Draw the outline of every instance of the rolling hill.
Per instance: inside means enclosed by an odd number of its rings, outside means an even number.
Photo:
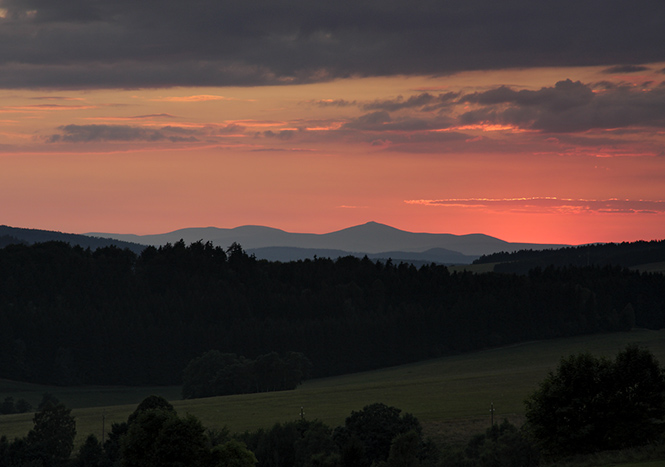
[[[145,247],[145,245],[109,238],[103,238],[86,235],[82,235],[52,231],[35,229],[17,228],[4,225],[0,225],[0,248],[10,244],[28,244],[41,243],[51,241],[59,241],[87,248],[95,249],[110,246],[114,246],[124,249],[126,248],[136,253],[140,253]]]

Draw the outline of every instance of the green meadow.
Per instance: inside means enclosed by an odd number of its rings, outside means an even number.
[[[583,352],[612,357],[628,344],[633,343],[649,348],[663,364],[665,360],[665,331],[634,330],[630,332],[587,336],[543,341],[537,341],[373,371],[308,381],[295,390],[289,391],[187,400],[180,400],[180,387],[67,387],[41,386],[0,380],[0,401],[9,396],[26,399],[36,407],[43,393],[50,392],[72,409],[77,421],[78,444],[91,432],[100,437],[104,428],[108,432],[112,423],[125,421],[141,400],[152,393],[170,399],[180,415],[189,413],[199,418],[207,428],[228,427],[233,433],[271,427],[274,423],[295,420],[301,416],[301,407],[305,418],[319,419],[332,427],[341,425],[350,413],[374,402],[382,402],[413,414],[421,421],[426,434],[443,443],[464,441],[473,434],[484,431],[490,424],[492,403],[496,422],[506,418],[516,423],[523,421],[524,401],[549,371],[555,369],[561,357]],[[32,426],[32,414],[0,415],[0,433],[11,439],[25,435]]]

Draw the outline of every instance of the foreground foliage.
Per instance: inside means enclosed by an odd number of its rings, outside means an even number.
[[[74,419],[62,404],[47,403],[34,417],[34,429],[25,437],[10,441],[5,437],[0,438],[0,467],[294,467],[510,467],[514,466],[535,467],[541,464],[540,442],[534,438],[531,424],[518,428],[506,420],[473,437],[465,446],[439,446],[423,436],[420,422],[412,415],[381,403],[370,404],[358,411],[352,411],[343,424],[333,429],[320,421],[304,419],[274,424],[272,428],[233,434],[227,429],[207,430],[197,418],[191,415],[180,416],[169,402],[158,396],[150,396],[140,403],[124,423],[114,423],[103,444],[91,433],[72,456],[73,439],[76,429]],[[659,451],[626,451],[626,459],[640,455],[642,459],[655,458],[662,454],[662,443]],[[597,459],[620,459],[617,450],[610,456]],[[592,458],[584,457],[585,465],[595,465]],[[566,465],[577,465],[568,458]]]
[[[554,457],[639,446],[660,441],[665,430],[665,371],[650,351],[630,345],[612,361],[587,354],[580,354],[564,358],[555,372],[551,372],[538,389],[526,402],[527,408],[526,416],[533,435],[545,452]]]
[[[239,436],[255,454],[261,467],[303,467],[318,466],[337,467],[404,466],[436,466],[438,459],[437,447],[423,437],[419,421],[412,414],[401,414],[401,410],[381,403],[373,403],[358,411],[354,411],[347,417],[344,425],[333,430],[319,421],[303,420],[281,424],[276,424],[269,430],[260,430]]]
[[[28,432],[27,437],[17,439],[10,443],[4,435],[0,440],[0,465],[4,466],[27,465],[31,464],[36,466],[51,467],[60,467],[65,465],[68,461],[73,448],[76,434],[76,424],[70,409],[66,408],[63,404],[48,402],[33,417],[34,428]]]
[[[421,427],[417,419],[409,414],[401,415],[399,409],[378,403],[367,406],[348,417],[344,426],[334,430],[317,420],[301,420],[275,425],[270,429],[232,436],[228,430],[206,430],[198,419],[190,415],[180,416],[169,402],[158,396],[151,396],[142,401],[125,422],[113,424],[107,440],[102,444],[94,435],[89,435],[76,454],[70,458],[75,432],[75,421],[64,406],[50,404],[35,415],[35,427],[25,439],[15,439],[12,443],[5,437],[0,438],[0,467],[39,466],[48,467],[229,467],[291,467],[325,466],[334,467],[360,467],[374,465],[411,465],[434,466],[437,458],[435,446],[423,439]]]
[[[501,424],[491,426],[485,433],[475,435],[464,448],[454,447],[443,452],[442,465],[446,467],[511,467],[515,466],[532,467],[539,465],[540,459],[540,453],[529,434],[505,420]]]

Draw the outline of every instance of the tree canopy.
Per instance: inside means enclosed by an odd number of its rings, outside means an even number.
[[[561,456],[643,445],[658,440],[665,430],[665,371],[650,351],[630,345],[618,354],[614,360],[596,357],[587,352],[562,359],[556,371],[550,372],[538,389],[526,402],[526,416],[530,429],[544,451],[553,456]]]
[[[400,435],[411,433],[417,437],[418,443],[422,442],[422,428],[417,418],[408,413],[401,415],[401,410],[381,403],[375,403],[365,406],[361,411],[353,411],[346,420],[344,426],[339,428],[335,434],[338,443],[345,449],[355,449],[353,444],[360,443],[362,454],[359,466],[369,466],[375,461],[387,461],[393,440]]]

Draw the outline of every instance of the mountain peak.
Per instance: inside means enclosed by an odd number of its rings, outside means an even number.
[[[405,232],[392,226],[374,221],[370,221],[365,223],[343,229],[331,233],[335,233],[347,231],[352,231],[356,232],[360,231],[377,232],[389,232]]]

